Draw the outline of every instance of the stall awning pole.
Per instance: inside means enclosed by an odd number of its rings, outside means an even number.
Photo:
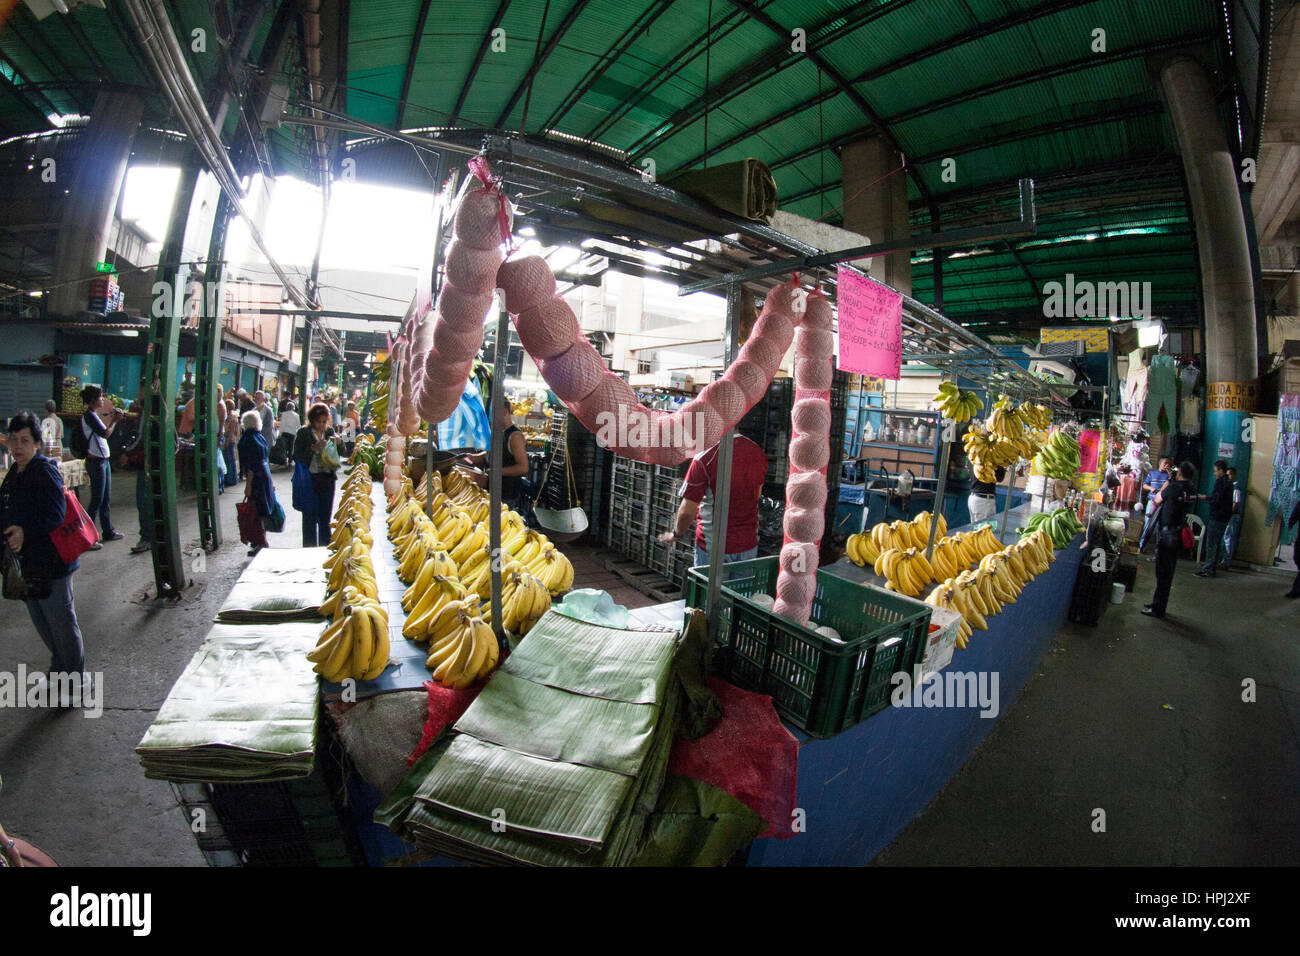
[[[730,496],[734,433],[734,429],[724,434],[718,445],[717,474],[713,496],[713,512],[709,558],[707,617],[716,635],[723,564],[726,552],[725,547]],[[726,336],[724,342],[724,369],[730,366],[738,349],[738,335],[740,312],[741,285],[738,281],[727,284],[727,303]]]
[[[431,287],[436,295],[432,304],[436,306],[441,284],[439,275],[443,254],[444,211],[447,203],[439,200],[436,204],[434,227],[434,253],[431,280]],[[433,423],[429,423],[427,431],[425,469],[426,499],[425,511],[427,516],[432,517],[433,507],[433,467],[436,428]],[[455,169],[452,173],[450,189],[454,192],[459,170]],[[439,174],[441,171],[441,155],[438,159]]]
[[[1004,537],[1007,529],[1009,515],[1012,505],[1012,491],[1015,475],[1015,464],[1007,468],[1006,501],[1002,514],[999,537]]]
[[[950,426],[955,432],[955,424],[941,417],[938,423],[940,449],[934,502],[932,506],[932,517],[926,553],[927,562],[932,562],[939,520],[939,516],[943,514],[946,489],[946,481],[948,469],[949,451],[948,430]],[[953,381],[957,377],[953,374]]]
[[[499,310],[495,348],[489,416],[490,426],[490,466],[489,487],[490,493],[489,530],[491,595],[492,626],[500,642],[504,636],[502,617],[502,569],[501,536],[503,443],[503,430],[499,430],[501,423],[499,409],[504,401],[505,389],[505,372],[508,351],[509,317],[504,305],[503,297],[498,293]]]

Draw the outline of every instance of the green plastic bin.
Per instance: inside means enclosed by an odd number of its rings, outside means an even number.
[[[719,637],[714,659],[718,673],[736,685],[772,696],[776,709],[786,720],[815,737],[831,737],[888,707],[893,673],[908,672],[923,658],[930,618],[930,608],[896,595],[819,570],[810,624],[833,627],[844,639],[841,643],[775,614],[749,599],[759,593],[775,596],[779,558],[767,557],[726,565],[716,618]],[[687,571],[686,606],[705,607],[709,568],[699,567]]]

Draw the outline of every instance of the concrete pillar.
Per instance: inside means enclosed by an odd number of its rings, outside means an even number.
[[[1214,92],[1203,66],[1189,57],[1176,57],[1160,69],[1160,83],[1183,164],[1197,241],[1206,334],[1207,394],[1201,485],[1206,490],[1213,484],[1212,462],[1221,457],[1237,467],[1243,487],[1249,474],[1253,431],[1246,422],[1257,409],[1258,385],[1257,334],[1249,232],[1244,218],[1238,167],[1216,110]]]
[[[841,155],[843,203],[843,228],[867,236],[871,244],[907,239],[911,234],[908,212],[907,183],[900,156],[878,136],[859,141],[844,147]],[[868,274],[905,294],[911,295],[910,248],[872,258]]]
[[[117,92],[100,92],[96,98],[89,124],[80,135],[81,141],[76,168],[69,171],[67,180],[59,179],[66,191],[57,240],[54,274],[49,311],[53,314],[66,317],[85,310],[94,267],[106,254],[114,210],[122,187],[134,138],[143,113],[144,103],[139,95]]]

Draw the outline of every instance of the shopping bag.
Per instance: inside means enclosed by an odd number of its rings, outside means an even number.
[[[261,518],[257,515],[257,507],[254,501],[245,501],[237,502],[236,507],[241,541],[254,547],[267,547],[267,540]]]
[[[341,459],[335,443],[332,438],[325,442],[325,444],[321,452],[321,462],[326,468],[333,469],[337,469],[341,464]]]
[[[5,599],[20,600],[38,600],[49,596],[52,590],[49,580],[35,580],[25,576],[20,558],[8,545],[7,541],[0,544],[0,573],[4,579],[0,591]]]
[[[1195,545],[1195,536],[1190,526],[1184,525],[1181,531],[1181,540],[1182,548],[1190,551]]]
[[[317,509],[317,499],[312,485],[311,476],[307,466],[301,462],[296,462],[291,482],[292,490],[292,497],[291,501],[293,509],[308,514],[314,514]]]
[[[63,489],[66,504],[64,521],[51,532],[51,539],[62,561],[66,564],[70,564],[87,551],[100,539],[92,521],[81,505],[75,493],[68,488]]]
[[[278,498],[273,500],[271,513],[265,519],[265,529],[273,533],[278,533],[282,532],[285,524],[286,517]]]

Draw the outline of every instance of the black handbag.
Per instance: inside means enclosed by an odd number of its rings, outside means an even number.
[[[20,600],[39,600],[49,596],[52,592],[51,581],[25,577],[20,558],[5,541],[0,552],[0,569],[3,575],[2,595],[5,599]]]

